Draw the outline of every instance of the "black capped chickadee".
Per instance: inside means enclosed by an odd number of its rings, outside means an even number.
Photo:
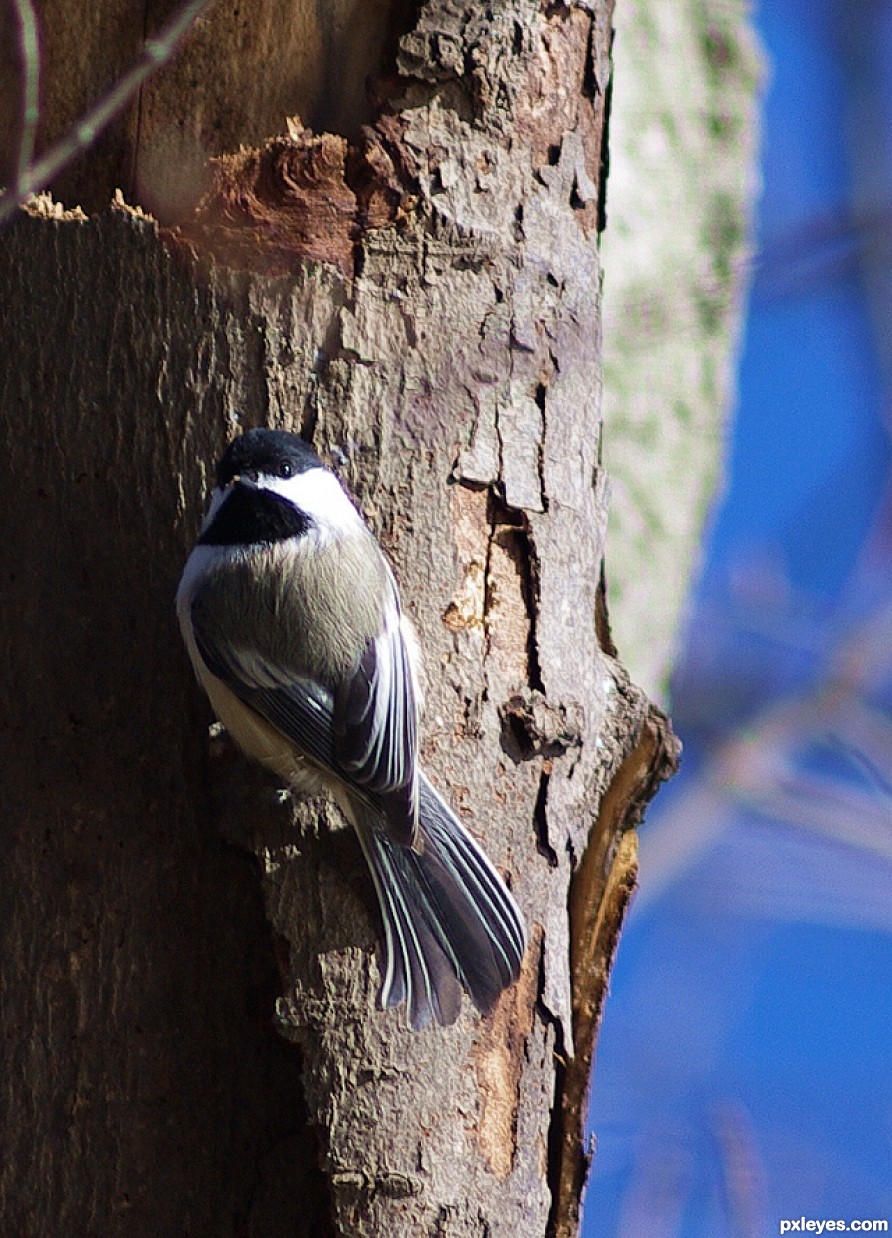
[[[353,824],[373,878],[383,918],[386,956],[381,1001],[386,1008],[406,1001],[412,1027],[453,1023],[459,1012],[462,984],[479,1010],[486,1012],[518,975],[525,946],[525,928],[516,904],[496,870],[425,776],[418,763],[416,641],[408,620],[402,615],[395,579],[376,541],[334,475],[301,438],[282,431],[255,428],[235,440],[218,462],[216,487],[198,541],[187,562],[177,595],[177,612],[190,658],[217,716],[241,748],[301,792],[328,790]]]

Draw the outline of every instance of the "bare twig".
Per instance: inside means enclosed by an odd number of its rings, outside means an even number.
[[[0,195],[0,224],[5,223],[29,196],[42,190],[68,164],[91,145],[98,135],[126,106],[145,81],[170,59],[179,42],[210,0],[187,0],[156,36],[146,41],[140,54],[131,67],[107,93],[56,143],[35,163],[17,169],[16,182],[10,190]],[[16,0],[17,13],[30,6],[29,0]]]
[[[40,56],[37,21],[31,0],[12,0],[14,19],[18,27],[18,41],[20,60],[22,108],[17,158],[14,173],[13,192],[19,194],[33,157],[39,113]]]

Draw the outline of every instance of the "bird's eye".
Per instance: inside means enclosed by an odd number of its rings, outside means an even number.
[[[293,467],[289,462],[285,461],[280,463],[278,473],[284,479],[290,478],[293,474]]]

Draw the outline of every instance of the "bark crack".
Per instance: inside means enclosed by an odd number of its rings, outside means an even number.
[[[545,443],[547,431],[546,410],[547,384],[540,381],[536,386],[534,398],[541,415],[541,433],[539,437],[537,456],[537,463],[541,510],[546,514],[549,509],[549,499],[546,487],[545,468]],[[552,354],[552,364],[556,369],[556,360]]]
[[[489,535],[487,545],[486,572],[486,614],[488,618],[496,595],[498,577],[493,568],[493,547],[497,546],[506,553],[516,572],[528,621],[526,644],[526,680],[530,690],[545,695],[539,656],[537,625],[539,610],[539,570],[533,535],[526,512],[508,505],[494,487],[490,487],[488,498]]]
[[[534,811],[534,819],[539,853],[545,857],[552,869],[556,869],[559,863],[558,855],[549,840],[547,810],[547,802],[548,788],[553,766],[551,760],[547,758],[542,761],[539,783]]]

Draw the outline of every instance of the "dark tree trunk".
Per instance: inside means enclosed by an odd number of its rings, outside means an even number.
[[[375,38],[352,40],[355,69],[336,102],[324,66],[338,62],[337,32],[321,33],[312,105],[289,98],[282,61],[301,40],[272,2],[251,6],[249,47],[238,54],[236,9],[220,5],[133,111],[78,170],[90,209],[122,182],[169,227],[119,203],[83,221],[36,206],[0,240],[3,357],[0,390],[5,567],[0,627],[10,688],[2,712],[6,870],[2,891],[4,1038],[2,1230],[22,1235],[349,1235],[574,1234],[585,1166],[580,1133],[593,1046],[610,963],[635,872],[634,822],[675,757],[671,732],[613,659],[600,590],[606,495],[600,463],[598,232],[610,6],[442,1],[378,12]],[[522,979],[486,1020],[467,1006],[455,1027],[412,1034],[400,1013],[376,1010],[378,913],[356,843],[328,803],[294,804],[217,736],[179,644],[171,602],[215,458],[236,429],[264,422],[304,430],[356,494],[392,560],[427,653],[423,763],[510,881],[532,931]],[[223,160],[197,213],[169,192],[172,150],[205,175],[191,139],[212,153],[277,131],[297,111],[337,120],[348,139],[302,129]],[[370,106],[355,82],[370,66],[361,55],[390,58]],[[46,3],[43,22],[78,18],[77,4]]]

